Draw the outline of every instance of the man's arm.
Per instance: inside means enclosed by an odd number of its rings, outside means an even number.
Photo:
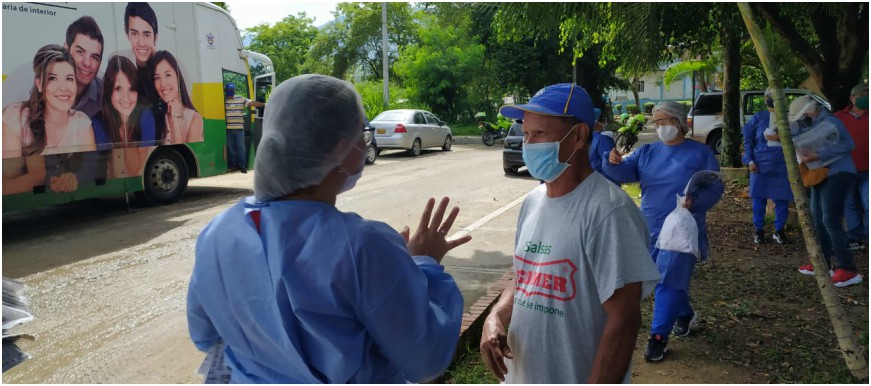
[[[513,311],[513,305],[515,285],[512,280],[505,288],[484,323],[481,340],[479,348],[487,367],[494,376],[501,381],[504,381],[507,369],[503,358],[514,359],[507,341],[507,332],[505,326],[510,322]]]
[[[260,108],[265,107],[266,104],[265,103],[253,100],[250,100],[248,104],[249,107],[254,106],[252,107]]]
[[[640,306],[642,287],[640,282],[632,282],[617,290],[613,294],[603,305],[607,317],[607,321],[595,357],[591,373],[586,383],[608,383],[617,384],[622,383],[629,366],[641,324],[641,317]]]

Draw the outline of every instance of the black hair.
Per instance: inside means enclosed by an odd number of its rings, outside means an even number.
[[[158,25],[157,18],[155,13],[148,3],[142,2],[131,2],[126,5],[124,19],[124,27],[125,33],[128,33],[129,27],[129,19],[132,17],[139,17],[148,23],[152,27],[155,37],[158,33]]]
[[[104,40],[103,36],[95,20],[90,16],[82,16],[69,25],[66,31],[66,43],[71,51],[73,48],[73,44],[77,35],[81,34],[98,41],[100,44],[100,55],[103,55]]]

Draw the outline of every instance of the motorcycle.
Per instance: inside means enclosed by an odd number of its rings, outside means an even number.
[[[499,120],[497,124],[494,124],[486,121],[486,114],[482,112],[478,112],[475,117],[478,121],[478,128],[483,131],[482,136],[482,142],[487,146],[491,146],[495,144],[496,140],[506,138],[508,134],[508,129],[510,126],[511,122],[500,115],[498,116]]]
[[[617,134],[615,140],[615,147],[623,154],[627,154],[638,141],[638,135],[643,129],[647,121],[646,116],[639,114],[624,120],[626,126],[623,127],[617,130]]]

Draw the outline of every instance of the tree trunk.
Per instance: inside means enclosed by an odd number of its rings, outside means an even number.
[[[633,93],[635,104],[641,111],[642,107],[641,105],[640,107],[640,100],[638,90],[638,85],[639,79],[637,74],[633,76],[633,77],[631,85],[631,89]]]
[[[805,242],[811,261],[816,269],[814,275],[825,306],[829,314],[838,343],[848,369],[856,379],[868,379],[868,366],[862,350],[858,344],[832,281],[823,267],[827,267],[822,255],[821,248],[814,235],[805,189],[801,181],[791,136],[789,130],[778,130],[785,159],[792,191],[795,199],[796,207]],[[749,3],[738,3],[739,9],[756,48],[759,57],[765,69],[774,100],[776,113],[777,127],[788,128],[786,100],[778,74],[778,66],[770,52],[762,31],[754,19]]]
[[[737,15],[729,4],[720,4],[724,8],[721,14],[724,18],[720,24],[720,37],[723,44],[724,53],[723,102],[723,148],[720,161],[722,165],[729,167],[741,167],[740,147],[742,139],[740,108],[740,32],[733,27],[738,24]]]

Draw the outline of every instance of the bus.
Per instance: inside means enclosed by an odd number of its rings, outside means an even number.
[[[224,91],[225,83],[235,83],[236,95],[264,102],[276,82],[271,60],[264,55],[245,50],[236,23],[228,12],[210,3],[74,3],[25,3],[3,2],[2,7],[2,118],[3,214],[86,199],[135,193],[153,203],[166,204],[177,201],[184,194],[189,178],[220,175],[228,172]],[[249,169],[260,137],[261,110],[244,117]]]

